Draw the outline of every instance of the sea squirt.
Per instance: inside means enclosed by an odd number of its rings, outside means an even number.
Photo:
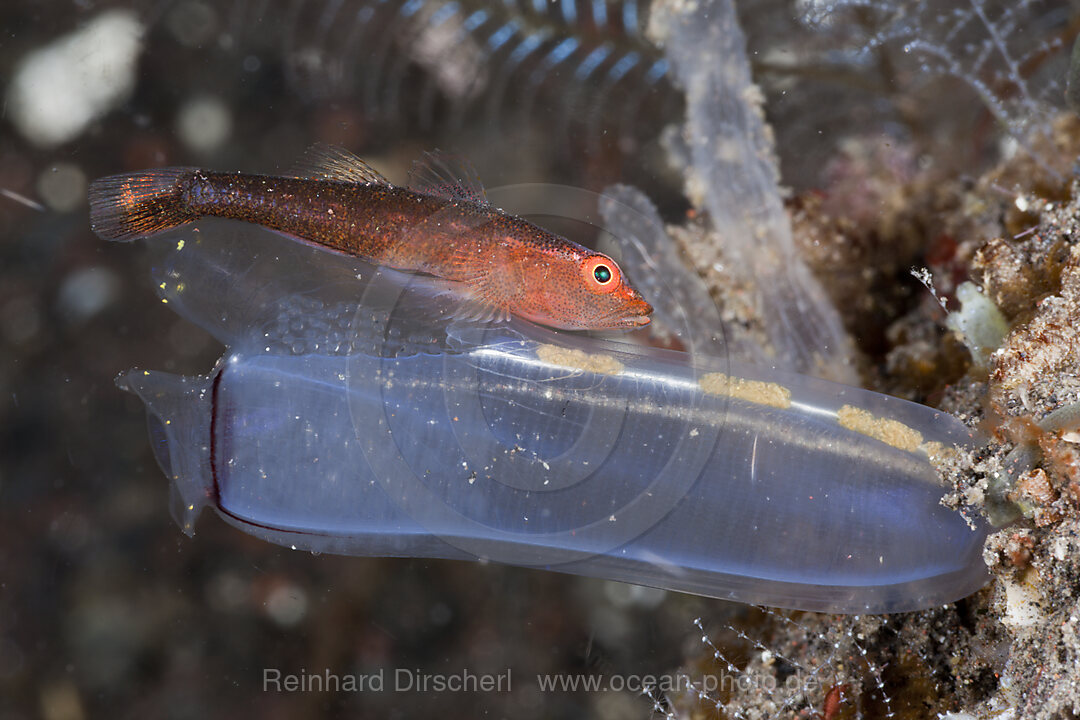
[[[970,442],[969,431],[951,416],[906,401],[761,366],[740,365],[716,353],[662,350],[585,335],[553,332],[517,319],[495,326],[460,324],[423,277],[408,276],[299,244],[254,226],[211,220],[148,242],[155,257],[154,279],[167,306],[212,333],[228,350],[207,378],[131,370],[118,383],[145,400],[158,461],[171,481],[175,515],[186,533],[206,505],[249,534],[298,549],[356,555],[485,559],[775,606],[834,612],[896,612],[928,607],[964,597],[986,582],[981,550],[986,533],[938,503],[945,490],[926,454]],[[633,267],[641,277],[657,268]]]

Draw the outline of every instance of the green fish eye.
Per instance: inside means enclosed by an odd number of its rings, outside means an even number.
[[[604,265],[598,265],[594,270],[594,277],[600,284],[605,284],[611,280],[612,274],[610,268]]]

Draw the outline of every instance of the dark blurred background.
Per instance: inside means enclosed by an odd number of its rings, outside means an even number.
[[[396,73],[405,108],[385,110],[390,80],[381,80],[371,102],[364,100],[368,46],[389,36],[386,16],[346,27],[362,3],[25,3],[0,4],[0,72],[6,92],[0,137],[0,438],[0,717],[69,720],[91,717],[466,717],[647,717],[653,702],[633,694],[539,693],[533,673],[661,673],[678,666],[692,621],[710,601],[548,573],[469,563],[313,556],[254,540],[207,513],[188,539],[168,515],[167,482],[152,458],[141,402],[114,387],[114,377],[133,366],[193,374],[209,372],[223,348],[157,301],[140,244],[108,245],[89,230],[85,192],[94,177],[145,167],[182,164],[260,172],[285,169],[316,140],[341,144],[362,155],[399,182],[418,153],[441,144],[473,155],[487,184],[562,179],[596,187],[621,177],[627,153],[574,117],[558,138],[546,138],[496,102],[490,110],[471,100],[453,123],[454,104],[440,91],[427,90],[435,118],[418,117],[425,73],[401,51],[401,37],[383,49],[384,75]],[[263,668],[345,675],[409,668],[434,673],[514,673],[511,693],[263,693]],[[559,87],[537,88],[540,107]],[[623,107],[634,99],[620,87],[614,97]],[[326,20],[334,5],[345,5],[338,19]]]
[[[640,674],[670,672],[701,647],[693,618],[742,611],[717,601],[535,571],[468,563],[314,556],[256,541],[207,514],[188,539],[169,518],[167,482],[152,458],[141,402],[114,387],[116,374],[135,366],[192,375],[209,371],[223,348],[156,300],[142,247],[100,242],[87,227],[86,186],[95,177],[145,167],[188,164],[253,172],[283,171],[314,141],[345,145],[398,182],[421,151],[439,146],[471,156],[487,185],[553,181],[597,191],[615,180],[640,185],[672,221],[685,214],[679,171],[666,160],[663,129],[680,118],[682,98],[664,77],[662,56],[643,35],[649,7],[632,2],[544,4],[375,0],[110,2],[9,0],[0,5],[0,73],[5,91],[0,134],[0,562],[0,718],[171,717],[175,718],[256,717],[647,717],[654,701],[633,693],[540,693],[535,673]],[[994,157],[1006,131],[962,77],[931,83],[900,61],[905,25],[884,15],[844,14],[815,27],[799,19],[812,4],[769,0],[741,10],[777,134],[785,181],[799,193],[848,182],[847,206],[867,188],[855,162],[828,163],[861,132],[896,141],[869,164],[896,177],[928,167],[973,173]],[[352,675],[406,667],[432,673],[514,673],[512,693],[275,693],[262,690],[263,669]],[[1042,11],[1028,32],[1066,37],[1061,13]],[[1007,117],[1015,96],[1006,83],[993,88]],[[871,54],[843,53],[876,38],[884,44]],[[1031,77],[1050,67],[1032,53]]]

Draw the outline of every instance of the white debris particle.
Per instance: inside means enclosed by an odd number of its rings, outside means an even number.
[[[1054,539],[1051,548],[1051,552],[1054,558],[1060,561],[1065,561],[1069,556],[1069,542],[1067,537],[1063,536],[1059,536]]]
[[[77,30],[33,51],[24,58],[15,71],[7,93],[8,117],[27,140],[41,147],[53,147],[77,138],[90,123],[124,100],[132,90],[135,80],[135,62],[141,47],[144,28],[132,11],[115,10],[101,14]]]
[[[38,194],[49,208],[57,212],[69,212],[78,208],[85,202],[87,183],[87,179],[80,167],[70,163],[58,163],[46,169],[39,175],[36,185]]]
[[[95,315],[119,297],[121,282],[114,272],[104,267],[89,267],[74,271],[64,279],[57,294],[57,307],[68,318],[75,321],[82,321]]]
[[[228,109],[220,99],[210,96],[200,96],[187,101],[180,110],[177,120],[177,132],[183,143],[195,152],[209,153],[217,149],[229,138],[231,131],[231,116]]]
[[[1041,615],[1040,594],[1035,585],[1039,576],[1030,570],[1019,580],[1008,579],[1004,581],[1006,607],[1002,622],[1006,625],[1016,629],[1032,626],[1037,623]]]
[[[287,584],[274,588],[268,595],[265,602],[266,612],[274,622],[283,627],[294,626],[306,616],[308,605],[307,596],[303,589],[295,585]]]

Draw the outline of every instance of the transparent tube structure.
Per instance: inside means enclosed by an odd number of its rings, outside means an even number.
[[[642,584],[751,603],[819,611],[876,613],[915,610],[959,599],[987,580],[980,552],[987,531],[938,504],[946,490],[927,456],[970,442],[969,431],[948,414],[880,394],[759,366],[740,366],[717,354],[712,340],[701,353],[660,350],[628,341],[549,331],[520,321],[489,327],[456,322],[447,290],[423,278],[378,269],[247,226],[221,221],[152,241],[155,282],[167,306],[215,335],[228,349],[209,377],[188,377],[132,369],[118,381],[145,401],[156,455],[172,486],[175,516],[187,533],[204,506],[253,536],[300,549],[356,555],[482,559]]]

